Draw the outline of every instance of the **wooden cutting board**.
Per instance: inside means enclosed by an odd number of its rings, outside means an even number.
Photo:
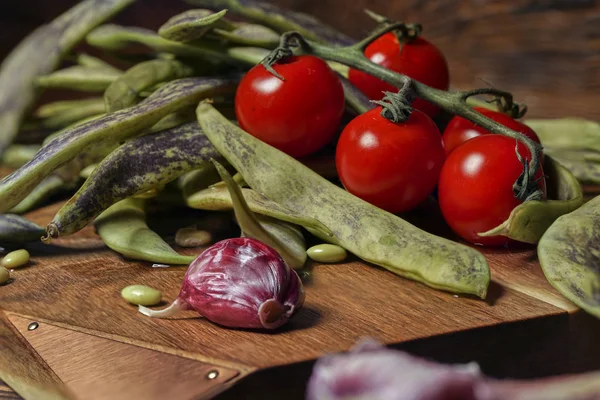
[[[348,350],[360,338],[372,337],[410,352],[441,361],[458,362],[478,361],[486,373],[501,377],[524,378],[599,368],[600,350],[596,345],[600,324],[580,311],[551,287],[544,277],[533,249],[505,250],[483,250],[490,264],[493,278],[487,300],[458,296],[435,290],[355,259],[336,265],[312,264],[307,270],[305,307],[282,329],[274,333],[221,329],[191,312],[166,320],[146,318],[120,297],[120,289],[131,284],[147,284],[163,291],[165,301],[176,299],[186,267],[152,268],[149,263],[128,261],[106,248],[92,228],[88,227],[74,236],[58,239],[50,245],[36,244],[30,247],[33,265],[13,271],[14,282],[0,288],[0,376],[18,392],[31,398],[31,388],[63,398],[65,392],[81,399],[181,399],[216,398],[302,398],[313,361],[326,353]],[[42,225],[48,223],[61,204],[54,204],[31,213],[28,218]],[[0,399],[17,397],[0,388]],[[198,253],[199,249],[177,249],[188,254]]]

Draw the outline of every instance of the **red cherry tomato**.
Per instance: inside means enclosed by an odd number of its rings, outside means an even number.
[[[268,72],[264,66],[259,64],[251,69],[242,79],[236,93],[235,104],[236,115],[241,128],[265,142],[294,157],[301,157],[315,152],[331,141],[338,130],[345,106],[343,88],[338,77],[322,59],[308,55],[286,58],[277,63],[272,68],[285,79],[280,79]]]
[[[500,135],[484,135],[470,140],[457,148],[449,155],[441,171],[438,188],[438,198],[440,207],[445,220],[456,233],[468,242],[490,246],[508,245],[512,241],[504,236],[482,237],[477,235],[496,227],[507,220],[512,210],[522,202],[513,195],[513,185],[524,169],[515,152],[515,139]],[[545,198],[546,187],[541,166],[536,176],[540,188]],[[530,159],[530,151],[522,144],[519,148],[519,154],[524,158]]]
[[[406,75],[420,82],[432,87],[443,90],[449,90],[449,74],[448,67],[445,57],[438,48],[426,40],[420,37],[405,43],[402,47],[395,34],[390,32],[382,36],[365,48],[365,56],[374,63],[396,72]],[[380,100],[383,96],[383,91],[397,92],[398,89],[368,74],[358,70],[350,69],[349,74],[349,80],[369,97],[374,100]],[[411,105],[433,117],[439,109],[434,105],[421,99],[416,99]]]
[[[339,139],[336,151],[336,166],[341,182],[348,191],[360,198],[389,212],[396,213],[407,211],[419,205],[435,188],[445,157],[438,128],[428,116],[415,109],[406,122],[394,123],[381,116],[381,106],[355,118],[346,126]]]
[[[463,143],[472,138],[486,134],[490,134],[490,132],[475,123],[456,115],[448,124],[443,134],[442,138],[445,150],[447,155]],[[531,128],[524,124],[499,111],[495,111],[480,107],[474,107],[475,110],[508,128],[524,134],[535,142],[540,143],[540,139],[537,135]]]

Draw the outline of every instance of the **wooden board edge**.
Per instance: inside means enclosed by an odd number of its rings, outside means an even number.
[[[0,349],[0,379],[20,396],[26,400],[32,399],[67,400],[75,399],[75,397],[68,389],[61,380],[27,342],[13,325],[4,312],[0,311]]]

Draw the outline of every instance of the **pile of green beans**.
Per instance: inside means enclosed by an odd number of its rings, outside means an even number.
[[[0,152],[3,164],[17,169],[0,181],[0,245],[19,245],[42,238],[44,242],[75,233],[92,223],[106,245],[126,258],[170,265],[188,265],[195,256],[181,254],[146,224],[148,214],[157,207],[186,207],[207,210],[232,211],[242,234],[248,233],[275,248],[292,268],[301,269],[309,258],[321,262],[341,262],[350,254],[397,274],[442,290],[485,298],[490,280],[490,270],[484,256],[476,249],[433,235],[346,192],[335,183],[335,168],[321,159],[297,161],[247,134],[227,117],[240,76],[279,46],[282,34],[294,30],[306,39],[304,50],[331,54],[324,45],[354,51],[353,40],[307,15],[281,10],[271,5],[250,0],[188,0],[198,7],[167,19],[157,31],[102,23],[135,0],[87,0],[32,34],[4,62],[0,71]],[[529,201],[516,208],[508,221],[486,234],[504,236],[545,247],[543,239],[558,225],[584,202],[581,188],[569,168],[580,171],[574,164],[564,167],[554,159],[567,160],[573,151],[591,153],[599,148],[594,132],[584,150],[554,141],[545,159],[552,201]],[[349,113],[358,114],[373,108],[373,104],[345,78],[349,67],[329,60],[329,65],[340,75]],[[72,195],[44,229],[21,216],[59,193]],[[36,106],[37,93],[57,88],[88,93],[83,100],[63,100]],[[87,54],[70,54],[72,48],[82,40],[120,62],[119,67]],[[195,235],[193,228],[182,229],[176,242],[205,246],[213,239],[209,231]],[[24,145],[14,142],[32,130],[52,130],[42,143]],[[307,250],[305,230],[326,243]],[[141,45],[147,50],[134,63],[128,48]],[[546,129],[541,121],[531,121],[538,133]],[[589,180],[597,179],[597,173],[587,170]],[[232,14],[243,18],[244,23],[228,17]]]

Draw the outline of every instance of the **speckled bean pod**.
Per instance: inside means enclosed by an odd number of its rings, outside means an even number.
[[[120,200],[162,186],[187,172],[200,167],[212,158],[220,158],[219,154],[210,143],[196,121],[161,132],[146,135],[132,140],[121,146],[104,159],[97,167],[79,190],[57,213],[47,228],[48,235],[53,238],[74,233],[87,225],[90,221],[104,210]]]
[[[137,105],[127,109],[108,114],[88,122],[66,129],[48,141],[32,160],[10,175],[0,181],[0,213],[10,209],[26,197],[42,180],[56,169],[72,160],[90,148],[108,144],[115,145],[122,141],[142,133],[166,116],[178,110],[197,103],[203,98],[223,93],[231,93],[237,85],[238,78],[186,78],[171,82]]]
[[[198,106],[197,114],[200,125],[211,142],[236,170],[241,173],[250,187],[283,206],[301,215],[319,220],[333,232],[332,238],[312,230],[315,235],[328,242],[339,245],[359,257],[405,277],[419,281],[435,288],[460,293],[466,293],[485,298],[490,279],[490,271],[484,256],[477,250],[425,232],[398,217],[361,200],[323,178],[298,161],[248,134],[225,118],[210,104],[203,102]]]

